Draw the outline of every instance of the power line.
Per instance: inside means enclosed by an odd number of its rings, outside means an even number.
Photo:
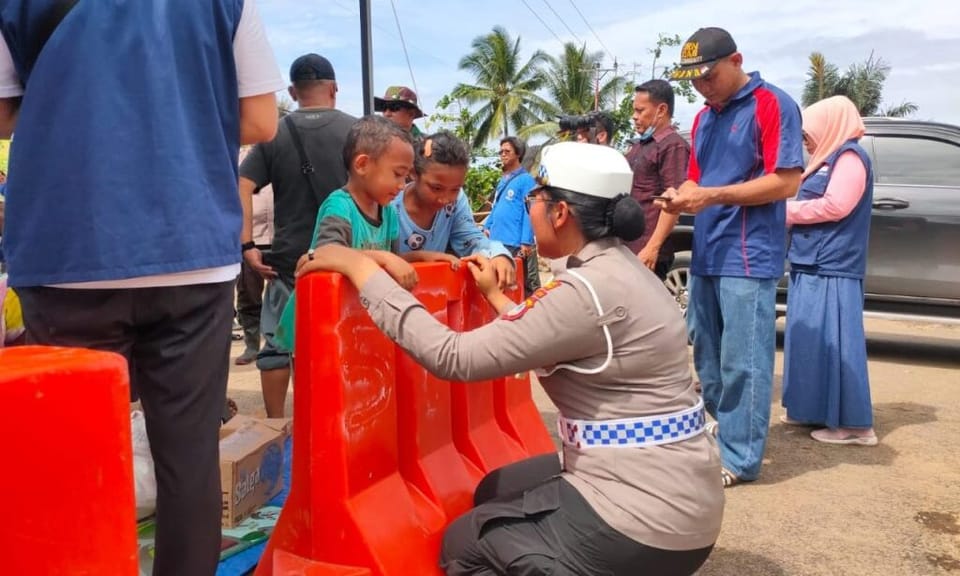
[[[532,7],[528,4],[526,0],[520,0],[527,8],[554,37],[563,45],[563,40],[555,33]]]
[[[604,44],[596,32],[579,9],[573,0],[569,0],[571,5],[572,5],[580,17],[601,46],[610,58],[615,60],[615,58],[609,50]]]
[[[414,91],[419,95],[419,90],[415,79],[411,63],[405,42],[394,0],[390,0],[390,2],[400,38],[401,44],[412,82],[414,86]]]
[[[546,5],[551,12],[560,20],[563,25],[567,30],[574,38],[578,44],[585,44],[571,28],[567,24],[564,20],[551,5],[548,0],[543,0]]]

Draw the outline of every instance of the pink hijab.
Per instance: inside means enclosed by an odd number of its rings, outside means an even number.
[[[802,129],[807,138],[815,146],[803,175],[804,178],[818,170],[829,156],[849,140],[862,137],[866,129],[855,104],[845,96],[834,96],[814,103],[802,111]]]

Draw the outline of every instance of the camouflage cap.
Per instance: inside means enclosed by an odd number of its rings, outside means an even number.
[[[383,98],[374,97],[374,110],[378,112],[383,112],[387,107],[389,103],[398,103],[405,104],[412,108],[415,112],[414,118],[419,118],[425,116],[418,104],[417,94],[408,87],[402,86],[389,86]]]

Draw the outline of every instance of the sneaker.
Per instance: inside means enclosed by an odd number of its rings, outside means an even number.
[[[823,443],[843,445],[851,445],[874,446],[878,445],[878,439],[872,428],[870,429],[847,429],[843,428],[835,429],[824,428],[810,432],[810,436],[815,440]]]
[[[239,356],[235,359],[235,364],[239,366],[247,365],[252,363],[256,360],[258,352],[257,350],[250,349],[248,348]]]

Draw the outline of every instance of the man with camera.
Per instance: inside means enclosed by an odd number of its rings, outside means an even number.
[[[615,126],[612,114],[602,111],[595,111],[584,115],[564,116],[559,119],[561,136],[573,132],[576,142],[583,143],[589,143],[610,146],[614,136]]]

